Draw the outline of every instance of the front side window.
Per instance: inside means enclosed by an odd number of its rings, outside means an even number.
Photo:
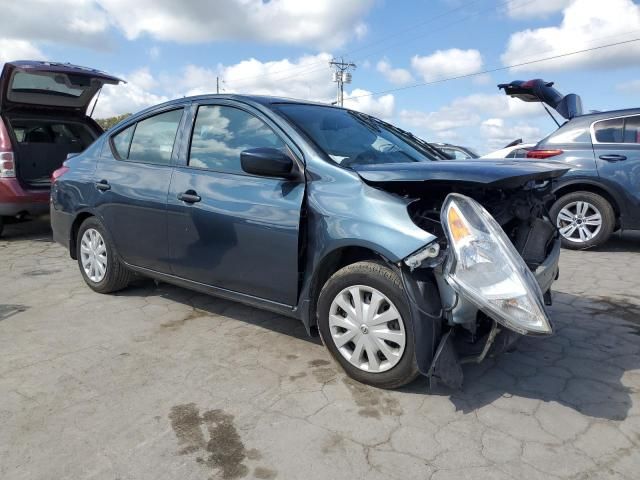
[[[242,173],[240,161],[240,155],[243,150],[261,147],[268,147],[278,149],[285,149],[285,144],[264,121],[245,111],[234,107],[214,105],[202,105],[198,109],[192,136],[189,159],[189,166],[231,173]]]
[[[419,140],[409,138],[409,134],[370,116],[347,110],[327,106],[298,104],[281,104],[275,107],[305,134],[335,162],[345,167],[354,167],[360,165],[418,162],[437,160],[441,159],[438,152],[428,152],[426,145],[423,149],[418,145]]]
[[[121,159],[127,159],[131,161],[166,165],[170,163],[174,144],[183,109],[179,109],[162,113],[139,121],[135,126],[130,144],[128,156],[124,155],[127,142],[128,129],[118,133],[113,138],[113,145]],[[116,145],[121,140],[122,153]],[[117,138],[122,134],[122,139]]]
[[[624,119],[619,118],[600,121],[594,124],[594,130],[596,141],[600,143],[622,143],[623,139],[623,127]]]

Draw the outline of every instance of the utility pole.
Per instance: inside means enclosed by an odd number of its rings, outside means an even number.
[[[219,78],[217,75],[216,80],[216,93],[219,94]]]
[[[334,67],[335,69],[332,80],[338,84],[337,102],[342,108],[344,99],[344,83],[351,83],[352,79],[352,74],[349,72],[353,69],[356,69],[356,64],[351,62],[345,62],[342,56],[339,61],[335,58],[329,62],[330,66]]]

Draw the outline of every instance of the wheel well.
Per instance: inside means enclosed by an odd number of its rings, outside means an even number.
[[[83,222],[88,218],[89,218],[95,215],[87,212],[83,212],[78,215],[75,219],[72,225],[70,230],[69,247],[69,252],[72,259],[77,260],[76,250],[77,252],[77,237],[79,229]]]
[[[558,199],[564,195],[580,191],[586,191],[600,195],[610,203],[615,213],[616,219],[619,219],[620,215],[620,208],[614,197],[606,190],[595,185],[578,183],[576,184],[570,184],[562,187],[555,191],[556,198]]]
[[[351,246],[337,249],[326,256],[321,262],[316,271],[317,272],[312,283],[309,297],[311,301],[311,306],[310,311],[315,312],[318,297],[322,288],[328,279],[336,272],[344,267],[357,262],[367,260],[382,260],[387,261],[383,256],[373,250],[363,247]],[[310,319],[310,326],[315,326],[317,321],[315,315],[312,315]]]

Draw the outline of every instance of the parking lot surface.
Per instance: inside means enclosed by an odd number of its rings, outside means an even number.
[[[399,391],[378,390],[348,380],[316,339],[308,338],[299,322],[169,285],[142,280],[116,295],[97,295],[84,285],[75,263],[63,248],[53,243],[45,220],[8,226],[0,245],[0,477],[5,480],[30,479],[300,479],[470,479],[639,478],[640,461],[640,234],[617,235],[600,251],[563,252],[552,312],[557,335],[546,339],[524,339],[515,352],[465,368],[465,384],[461,392],[430,386],[423,379]]]

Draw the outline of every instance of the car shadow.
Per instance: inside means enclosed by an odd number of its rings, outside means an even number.
[[[448,396],[457,409],[468,413],[494,402],[502,397],[520,397],[562,404],[586,415],[611,420],[625,420],[632,405],[632,394],[638,394],[638,374],[630,372],[640,369],[640,296],[630,299],[605,297],[591,298],[556,292],[550,312],[554,322],[555,333],[551,338],[524,337],[513,352],[487,359],[480,364],[464,365],[465,380],[461,390],[455,392],[439,385],[430,389],[424,380],[407,387],[408,391]],[[635,380],[634,387],[626,386]]]
[[[15,219],[5,219],[5,224],[0,241],[9,243],[26,240],[42,242],[53,242],[49,216],[46,215],[32,219],[19,220]]]
[[[626,231],[622,232],[615,232],[604,245],[590,249],[588,251],[601,252],[640,252],[640,231]]]
[[[556,292],[550,312],[554,322],[555,334],[545,338],[523,337],[513,352],[486,359],[483,363],[464,366],[465,381],[462,389],[454,391],[438,385],[431,385],[424,377],[399,390],[416,394],[447,396],[457,410],[469,413],[503,398],[519,397],[561,404],[589,416],[612,420],[625,420],[632,405],[632,397],[639,389],[626,386],[639,375],[631,371],[640,369],[640,296],[627,295],[628,298],[588,297]],[[318,336],[308,336],[300,321],[167,284],[142,279],[134,282],[130,288],[119,293],[118,296],[141,296],[158,295],[175,302],[180,302],[209,315],[219,315],[248,324],[254,325],[307,342],[320,345]]]
[[[310,337],[300,320],[288,317],[210,295],[200,293],[177,286],[144,278],[140,278],[133,281],[128,288],[117,293],[115,295],[125,297],[138,297],[157,296],[192,307],[199,314],[214,316],[221,315],[245,324],[254,325],[282,334],[317,345],[322,344],[314,328]]]

